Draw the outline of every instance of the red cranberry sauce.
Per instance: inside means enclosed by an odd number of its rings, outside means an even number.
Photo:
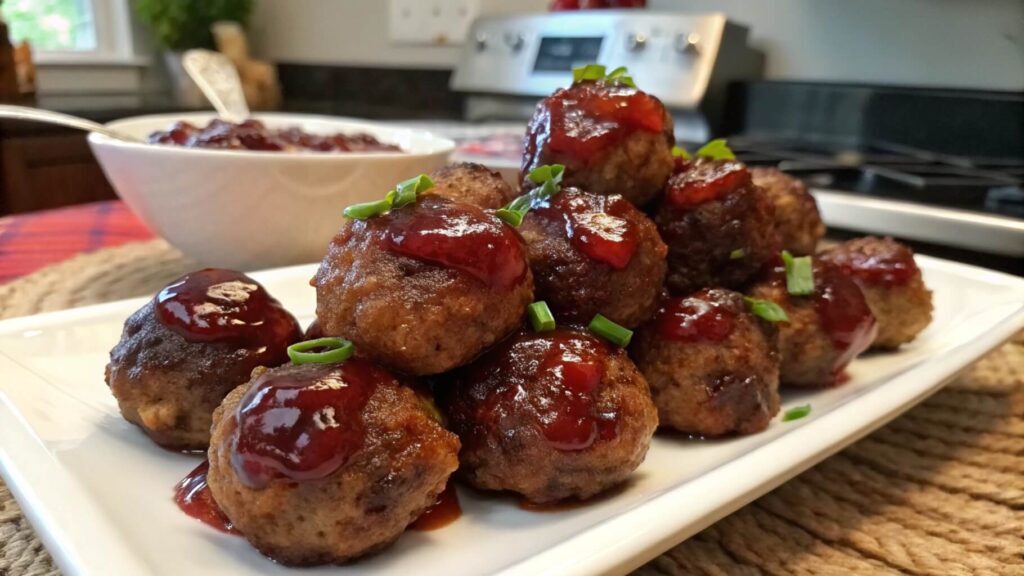
[[[207,483],[207,477],[209,469],[209,461],[204,461],[179,482],[175,489],[175,501],[179,508],[188,515],[218,530],[228,533],[238,533],[232,523],[213,499],[212,494]]]
[[[866,285],[884,286],[889,287],[904,285],[916,278],[920,277],[920,270],[917,266],[911,250],[905,246],[894,241],[886,239],[866,244],[855,241],[826,252],[822,257],[838,267],[844,274]]]
[[[602,152],[635,132],[661,133],[665,127],[665,108],[659,100],[637,89],[622,85],[608,85],[600,82],[582,81],[566,89],[560,89],[541,103],[528,127],[524,165],[531,169],[539,165],[538,158],[540,151],[546,149],[557,157],[569,157],[585,160]]]
[[[362,411],[377,386],[395,381],[394,377],[381,367],[360,358],[353,358],[342,364],[305,364],[268,371],[257,378],[240,401],[236,412],[237,425],[231,444],[233,466],[243,484],[256,489],[264,487],[273,479],[285,478],[295,481],[308,481],[324,478],[339,469],[364,445],[365,433]]]
[[[605,263],[616,269],[622,269],[628,266],[638,246],[638,236],[635,224],[628,218],[636,211],[632,204],[619,195],[606,196],[592,194],[570,188],[559,193],[542,207],[535,210],[537,217],[564,222],[566,233],[574,248],[592,260]]]
[[[654,319],[656,332],[662,339],[683,342],[720,342],[726,339],[733,331],[737,315],[724,302],[717,300],[711,290],[704,290],[685,298],[672,298],[663,302]]]
[[[613,440],[619,433],[619,414],[613,410],[600,411],[596,405],[596,396],[604,374],[609,348],[604,342],[581,331],[560,328],[552,332],[541,333],[523,332],[507,340],[483,359],[469,377],[473,379],[474,396],[481,400],[475,417],[490,431],[500,430],[502,419],[514,415],[530,414],[535,420],[543,436],[553,448],[566,451],[584,450],[600,440]]]
[[[322,135],[308,133],[296,127],[279,130],[268,129],[261,121],[249,119],[237,124],[214,118],[206,127],[201,128],[182,121],[176,122],[168,130],[150,134],[149,143],[178,145],[183,147],[265,151],[280,151],[293,150],[323,152],[401,151],[399,147],[382,143],[372,136],[363,133]]]
[[[189,342],[208,342],[223,341],[236,342],[266,357],[260,361],[268,365],[282,364],[287,358],[286,347],[301,338],[301,329],[293,316],[256,281],[239,272],[223,269],[207,268],[184,275],[159,291],[155,299],[156,316],[159,321]]]
[[[717,161],[705,159],[699,159],[690,162],[687,169],[675,175],[669,180],[666,191],[666,199],[669,204],[677,208],[687,208],[718,199],[732,191],[752,185],[751,175],[746,166],[738,161]]]
[[[451,524],[461,516],[462,512],[457,493],[453,484],[449,482],[443,491],[439,494],[434,503],[415,520],[409,527],[414,530],[423,531],[435,530]]]
[[[439,197],[424,197],[412,206],[393,211],[383,238],[384,248],[391,252],[466,273],[495,289],[510,290],[522,282],[527,273],[527,262],[521,240],[515,231],[481,209],[467,204],[455,203]]]

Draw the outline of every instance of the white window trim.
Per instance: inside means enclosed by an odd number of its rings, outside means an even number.
[[[37,65],[44,66],[95,65],[112,66],[147,66],[150,62],[150,58],[139,54],[135,51],[132,35],[132,25],[129,0],[93,0],[92,5],[94,12],[93,16],[96,28],[96,49],[89,51],[39,51],[34,54],[34,59]]]

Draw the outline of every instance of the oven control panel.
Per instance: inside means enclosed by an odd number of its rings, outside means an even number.
[[[718,13],[701,15],[651,12],[642,10],[595,10],[529,15],[484,17],[474,21],[452,80],[452,88],[463,92],[504,95],[543,97],[557,89],[571,84],[573,67],[596,62],[610,67],[627,66],[632,76],[641,88],[659,97],[671,108],[696,109],[715,82],[759,75],[761,57],[746,47],[747,31]]]

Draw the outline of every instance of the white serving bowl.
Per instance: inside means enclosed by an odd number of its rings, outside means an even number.
[[[318,116],[290,114],[254,114],[270,128],[297,126],[310,133],[368,133],[383,142],[399,145],[404,153],[327,153],[234,151],[124,142],[93,133],[89,137],[90,146],[118,195],[145,224],[187,255],[206,265],[247,270],[318,261],[343,220],[342,210],[350,204],[379,199],[399,181],[445,166],[454,148],[454,142],[426,132],[387,127],[368,122]],[[141,116],[109,122],[108,127],[142,139],[180,119],[202,127],[216,115],[211,113]]]

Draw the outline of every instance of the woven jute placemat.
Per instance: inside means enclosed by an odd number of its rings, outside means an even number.
[[[943,390],[892,423],[705,530],[639,569],[639,575],[828,574],[1024,575],[1024,333],[986,357]],[[195,266],[160,240],[120,247],[78,257],[0,287],[0,317],[4,318],[152,293],[169,281]],[[0,482],[0,576],[46,576],[59,574],[7,489]]]

